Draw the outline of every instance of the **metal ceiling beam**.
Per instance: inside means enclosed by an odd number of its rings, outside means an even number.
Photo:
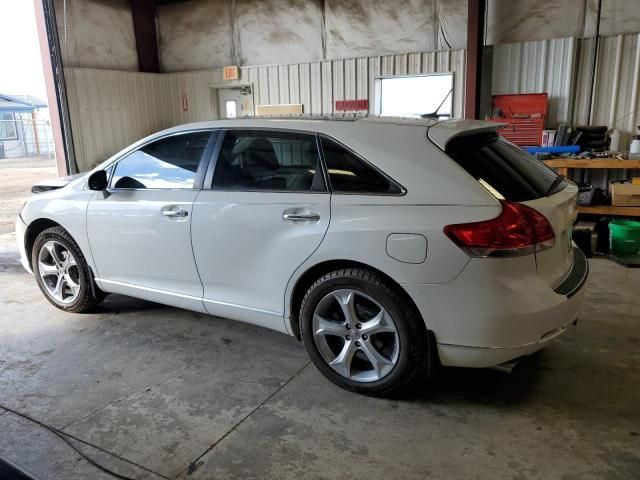
[[[476,119],[480,118],[480,99],[482,71],[482,65],[485,21],[486,5],[486,0],[468,0],[468,15],[467,38],[466,61],[465,98],[465,118],[470,119]]]
[[[158,46],[156,27],[156,0],[130,0],[138,58],[139,70],[142,72],[160,73]]]

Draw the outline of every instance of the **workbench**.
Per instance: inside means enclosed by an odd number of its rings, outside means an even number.
[[[570,169],[640,169],[640,160],[621,160],[613,158],[583,159],[559,158],[554,158],[543,161],[547,166],[555,168],[558,173],[567,177]],[[578,206],[578,213],[617,216],[640,216],[640,207],[623,206],[599,205],[597,206]]]

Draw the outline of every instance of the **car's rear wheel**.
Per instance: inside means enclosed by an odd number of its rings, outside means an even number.
[[[34,243],[32,253],[32,266],[39,287],[48,301],[61,310],[72,312],[82,312],[94,306],[104,298],[104,294],[94,285],[90,269],[83,255],[76,243],[66,230],[61,227],[52,227],[40,233]]]
[[[415,308],[397,287],[370,270],[355,268],[335,270],[322,276],[309,288],[302,302],[300,316],[303,341],[306,349],[315,365],[325,376],[338,385],[349,390],[372,395],[388,395],[401,389],[412,382],[428,361],[426,328]]]

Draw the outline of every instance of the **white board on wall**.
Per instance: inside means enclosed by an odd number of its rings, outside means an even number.
[[[255,115],[258,116],[289,115],[299,115],[303,113],[303,108],[302,104],[273,104],[269,105],[256,105],[255,110]]]
[[[451,117],[453,109],[453,73],[438,73],[425,75],[399,76],[376,79],[376,112],[383,116],[418,116],[437,112],[440,116]]]

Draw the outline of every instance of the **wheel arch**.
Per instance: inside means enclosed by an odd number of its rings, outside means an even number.
[[[32,254],[33,246],[38,235],[48,228],[57,227],[65,228],[62,225],[48,218],[39,218],[29,223],[25,231],[24,244],[28,263],[31,268],[33,268],[32,261]]]
[[[337,269],[349,267],[367,269],[373,271],[396,288],[410,303],[424,323],[428,331],[428,326],[416,304],[406,290],[396,281],[390,276],[384,272],[370,265],[358,261],[343,259],[324,261],[313,265],[306,269],[296,280],[291,292],[288,302],[289,312],[288,319],[290,331],[299,339],[301,334],[298,315],[304,295],[312,284],[320,277],[325,274]]]

